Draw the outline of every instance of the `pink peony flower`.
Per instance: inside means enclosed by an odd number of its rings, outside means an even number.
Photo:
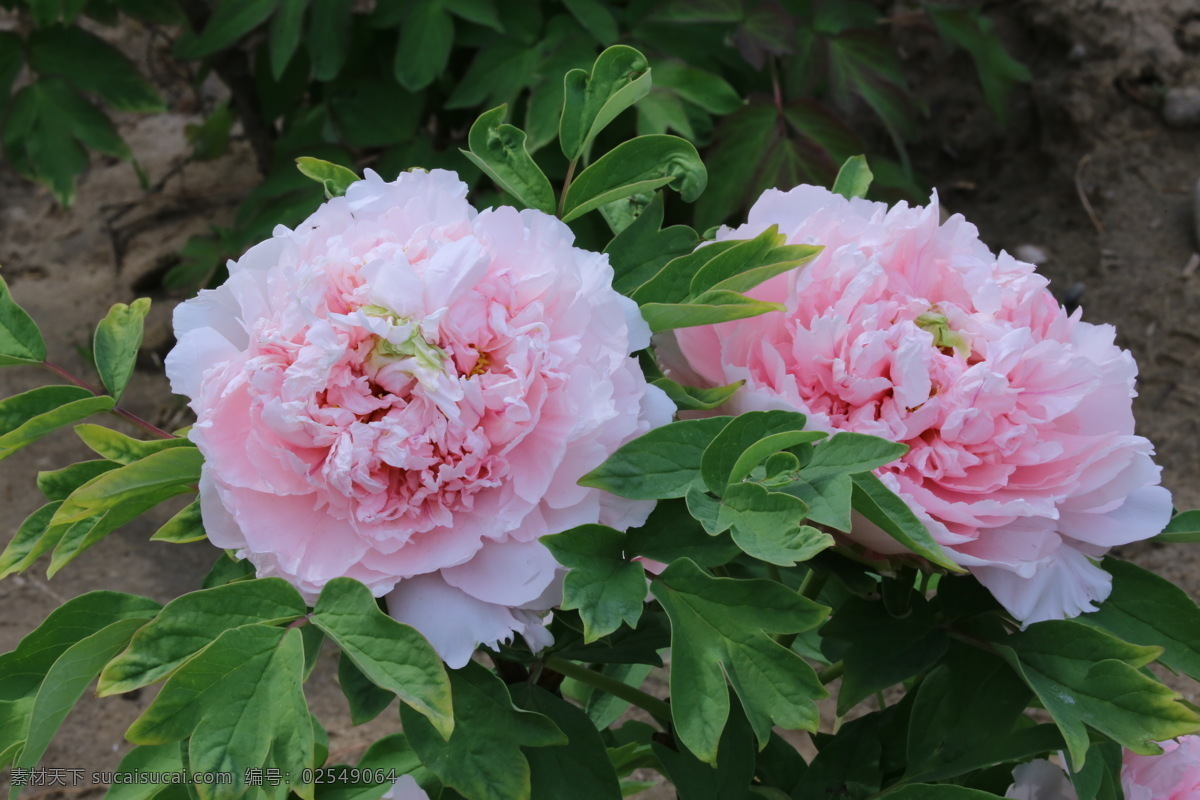
[[[1122,789],[1126,800],[1200,800],[1200,735],[1189,735],[1160,743],[1164,752],[1160,755],[1139,755],[1127,750],[1123,752],[1121,775]],[[1013,772],[1014,782],[1004,796],[1012,800],[1077,800],[1077,794],[1062,767],[1045,760],[1038,760],[1018,766]]]
[[[1089,612],[1111,592],[1111,577],[1093,562],[1111,547],[1150,537],[1162,529],[1171,515],[1171,495],[1161,487],[1150,441],[1135,435],[1131,405],[1136,367],[1129,353],[1115,346],[1112,326],[1088,324],[1062,310],[1032,267],[1003,253],[997,258],[978,240],[976,229],[957,214],[941,225],[936,198],[926,208],[848,200],[817,187],[801,186],[787,192],[769,190],[755,203],[746,225],[718,233],[718,239],[751,237],[776,223],[790,243],[824,245],[822,253],[806,266],[763,284],[755,296],[785,304],[787,312],[676,332],[678,353],[665,342],[663,360],[680,380],[695,379],[713,385],[746,380],[727,411],[784,408],[802,410],[816,429],[857,431],[908,444],[911,451],[876,474],[915,510],[953,560],[969,569],[1015,617],[1027,623]],[[850,537],[882,554],[900,552],[900,545],[873,526],[858,521]]]
[[[422,631],[451,667],[465,664],[477,643],[494,644],[521,632],[534,648],[549,643],[542,619],[558,599],[560,567],[537,537],[591,522],[624,528],[644,521],[651,504],[627,501],[575,483],[623,442],[669,420],[674,410],[662,391],[647,385],[631,352],[647,345],[649,333],[634,304],[611,289],[612,270],[605,256],[573,248],[570,229],[545,213],[502,208],[477,213],[466,201],[467,187],[448,171],[410,172],[389,184],[371,172],[292,231],[282,227],[231,266],[227,283],[179,306],[174,315],[178,344],[166,361],[173,390],[189,397],[198,420],[189,435],[206,457],[200,488],[205,527],[210,541],[254,562],[260,576],[282,576],[312,601],[326,582],[341,575],[358,579],[387,600],[390,614]]]

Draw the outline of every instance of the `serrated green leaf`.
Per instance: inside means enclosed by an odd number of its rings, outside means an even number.
[[[572,70],[564,77],[564,106],[559,128],[560,144],[567,159],[573,161],[581,157],[597,134],[621,113],[647,94],[651,85],[649,63],[643,55],[633,48],[623,45],[614,45],[598,55],[590,73],[580,69]]]
[[[766,411],[752,411],[733,418],[711,441],[703,453],[701,464],[702,480],[709,491],[720,496],[733,479],[732,475],[737,468],[752,467],[772,452],[774,442],[783,440],[771,440],[767,447],[756,445],[760,440],[780,434],[798,434],[794,444],[814,439],[812,432],[803,431],[808,419],[799,412],[776,410]]]
[[[93,93],[101,97],[108,106],[121,111],[142,112],[164,111],[166,105],[151,82],[140,75],[130,61],[115,48],[96,36],[77,26],[55,26],[36,30],[30,35],[28,47],[30,65],[39,75],[59,77],[80,91]]]
[[[120,465],[115,462],[104,460],[90,460],[76,463],[55,471],[42,471],[38,473],[37,482],[40,491],[50,500],[63,500],[78,487],[95,477]]]
[[[531,800],[559,800],[570,797],[574,800],[616,800],[622,796],[617,776],[599,732],[582,710],[536,686],[526,684],[512,689],[514,699],[521,708],[545,716],[566,735],[570,744],[529,748],[525,753],[531,772]]]
[[[705,410],[712,410],[720,407],[729,401],[744,384],[744,380],[718,387],[702,387],[684,386],[668,378],[659,378],[652,381],[653,385],[663,390],[680,411]]]
[[[789,729],[815,730],[820,718],[815,702],[828,694],[804,659],[775,641],[769,634],[796,633],[812,629],[823,621],[828,610],[772,581],[712,578],[687,559],[674,562],[652,583],[651,590],[667,612],[672,624],[671,707],[676,736],[700,760],[714,765],[721,734],[729,714],[729,702],[725,686],[726,676],[737,694],[761,745],[769,738],[772,724]]]
[[[669,186],[688,202],[695,200],[703,191],[707,182],[707,172],[694,146],[686,140],[666,135],[651,135],[639,137],[619,144],[578,175],[567,190],[563,207],[563,221],[569,221],[610,202],[635,194]]]
[[[271,73],[276,82],[280,82],[299,45],[303,34],[303,22],[310,0],[287,0],[272,17],[269,29],[268,43],[271,69]]]
[[[361,179],[355,172],[343,166],[319,159],[308,157],[298,157],[296,161],[297,167],[303,175],[323,185],[327,198],[342,196],[348,187]]]
[[[584,624],[584,643],[590,643],[618,629],[623,622],[635,628],[643,610],[646,593],[646,580],[643,565],[625,560],[625,534],[602,525],[583,525],[562,533],[543,537],[539,540],[549,549],[559,563],[570,569],[564,581],[562,609],[579,610]]]
[[[150,541],[159,541],[180,544],[189,543],[202,540],[206,538],[202,520],[199,499],[186,506],[169,519],[150,537]]]
[[[188,60],[200,59],[229,48],[269,18],[281,0],[220,0],[204,27],[197,35],[179,39],[174,49],[177,58]]]
[[[717,528],[732,528],[732,538],[744,552],[754,558],[781,566],[791,566],[809,559],[834,544],[832,536],[802,523],[808,510],[803,502],[791,495],[772,492],[755,483],[737,483],[726,488],[718,513]]]
[[[115,400],[119,399],[133,373],[137,355],[142,342],[144,320],[150,308],[150,299],[141,297],[129,305],[116,303],[96,328],[93,344],[93,356],[103,384]]]
[[[107,459],[122,465],[128,465],[161,451],[179,447],[195,447],[195,445],[184,437],[152,440],[138,440],[103,426],[91,424],[81,424],[74,427],[75,433],[88,448]]]
[[[853,487],[853,508],[897,541],[913,552],[936,564],[954,572],[965,572],[963,568],[954,563],[931,535],[920,520],[904,502],[887,488],[872,472],[861,472],[851,476]]]
[[[292,621],[305,615],[307,608],[299,593],[288,583],[277,577],[238,582],[185,594],[168,603],[151,622],[134,637],[127,650],[111,661],[100,676],[98,695],[103,696],[126,692],[151,684],[170,674],[226,631],[237,627],[257,624],[270,625]]]
[[[644,303],[640,309],[653,334],[680,328],[715,324],[752,317],[775,311],[785,311],[784,305],[777,303],[760,301],[736,292],[720,290],[711,290],[697,297],[691,302],[671,304],[655,303]]]
[[[49,433],[68,424],[96,413],[110,409],[115,405],[112,397],[96,397],[89,391],[75,386],[43,386],[0,401],[0,460],[5,458]]]
[[[454,39],[454,22],[440,0],[418,0],[411,4],[401,31],[400,43],[396,50],[393,68],[396,80],[412,93],[425,88],[446,69]]]
[[[7,284],[0,276],[0,366],[7,366],[19,364],[38,364],[45,360],[46,354],[45,344],[37,325],[28,314],[13,299]]]
[[[370,591],[359,582],[346,578],[336,578],[324,586],[310,620],[328,635],[369,679],[377,685],[395,693],[403,703],[428,719],[444,739],[453,731],[455,725],[450,696],[450,682],[437,654],[421,634],[409,626],[398,622],[380,611]]]
[[[873,175],[864,156],[858,155],[850,158],[842,165],[832,187],[832,191],[848,199],[861,198],[865,197],[872,181]]]
[[[501,188],[521,204],[550,214],[554,213],[554,194],[548,179],[530,156],[525,146],[526,134],[519,129],[503,122],[508,105],[502,105],[479,116],[468,133],[469,151],[461,151]]]
[[[1200,716],[1180,702],[1180,695],[1139,670],[1160,655],[1162,648],[1135,646],[1078,622],[1051,620],[1034,625],[995,644],[998,652],[1017,671],[1036,694],[1064,736],[1074,769],[1083,767],[1089,745],[1088,726],[1135,752],[1149,755],[1161,752],[1156,742],[1200,730]]]
[[[194,490],[194,486],[199,480],[203,458],[198,449],[191,447],[174,447],[153,453],[139,460],[98,476],[76,490],[66,499],[54,518],[53,525],[77,522],[113,508],[120,504],[145,498],[158,497],[158,502],[172,495]]]
[[[606,461],[578,480],[580,485],[601,489],[631,499],[658,499],[684,496],[694,481],[698,480],[702,455],[709,444],[732,418],[727,416],[674,422],[657,428],[621,446]]]
[[[699,242],[699,237],[692,229],[685,226],[673,226],[661,230],[664,214],[663,192],[654,192],[653,198],[635,220],[617,234],[604,249],[614,269],[613,288],[629,296],[638,287],[650,280],[671,260],[692,252]]]
[[[464,668],[450,671],[454,710],[453,733],[445,740],[428,719],[415,713],[406,705],[401,707],[402,726],[423,764],[445,784],[473,800],[531,800],[530,767],[521,747],[544,747],[566,744],[566,736],[545,716],[517,708],[512,702],[507,688],[498,677],[477,663],[469,662]]]

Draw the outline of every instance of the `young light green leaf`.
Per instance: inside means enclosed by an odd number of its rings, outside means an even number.
[[[28,42],[30,65],[39,75],[59,77],[78,90],[99,95],[108,106],[121,111],[142,112],[164,111],[166,106],[153,84],[140,75],[132,63],[113,46],[78,26],[54,26],[33,31]]]
[[[194,490],[194,486],[199,480],[203,457],[197,448],[191,447],[174,447],[153,453],[139,460],[98,476],[76,490],[66,499],[54,518],[53,524],[64,524],[82,520],[126,502],[151,497],[158,497],[157,503],[168,496]]]
[[[691,202],[702,193],[707,182],[707,173],[693,144],[681,138],[659,134],[638,137],[618,145],[578,175],[567,190],[563,206],[563,221],[568,222],[614,200],[666,186],[676,190],[685,201]]]
[[[50,500],[63,500],[81,485],[103,473],[120,466],[117,462],[102,459],[79,462],[57,470],[39,472],[37,479],[38,489]]]
[[[159,541],[179,544],[183,544],[203,540],[206,536],[202,520],[199,499],[184,507],[165,523],[151,536],[150,541]]]
[[[115,400],[119,399],[133,372],[137,355],[143,339],[143,324],[150,307],[150,299],[140,298],[129,305],[121,303],[114,304],[106,316],[98,325],[95,332],[93,344],[94,359],[103,384]]]
[[[596,135],[622,112],[647,94],[651,85],[649,62],[641,53],[629,46],[615,45],[607,49],[598,56],[590,74],[580,69],[572,70],[565,75],[564,106],[559,129],[560,143],[564,154],[570,162],[580,158]]]
[[[777,303],[760,301],[733,291],[713,290],[696,297],[692,302],[673,304],[645,303],[640,309],[652,332],[656,333],[679,328],[718,324],[724,322],[757,316],[774,311],[785,311],[784,305]]]
[[[539,539],[563,566],[570,568],[564,581],[562,609],[567,610],[579,609],[584,625],[584,643],[590,643],[618,629],[623,622],[635,628],[645,605],[646,579],[642,565],[625,559],[625,534],[602,525],[583,525],[562,533],[543,537]]]
[[[730,482],[734,480],[731,476],[738,467],[752,467],[772,452],[777,452],[772,443],[784,440],[774,440],[766,447],[756,445],[760,440],[779,434],[796,434],[795,441],[779,450],[814,438],[812,433],[803,430],[807,420],[802,413],[789,411],[772,410],[747,412],[734,418],[713,438],[703,453],[701,464],[701,472],[704,484],[711,492],[720,496]],[[744,457],[749,450],[750,457]]]
[[[287,0],[272,17],[269,29],[268,43],[272,78],[278,83],[299,46],[303,32],[303,22],[310,0]]]
[[[853,508],[907,548],[931,562],[954,572],[965,572],[963,568],[951,561],[939,544],[934,540],[920,520],[904,502],[887,488],[872,472],[861,472],[851,476],[853,487]]]
[[[38,364],[45,360],[46,354],[45,344],[37,325],[28,314],[13,299],[7,284],[0,276],[0,366],[7,366],[19,364]]]
[[[666,377],[653,380],[652,384],[663,390],[680,411],[701,410],[712,410],[724,405],[744,384],[744,380],[718,387],[702,387],[684,386]]]
[[[671,260],[694,251],[700,239],[693,229],[684,226],[673,226],[661,230],[664,214],[663,192],[659,191],[654,193],[651,201],[632,222],[615,236],[604,249],[614,269],[613,287],[618,291],[628,294],[653,277]]]
[[[864,156],[856,155],[846,160],[839,170],[833,186],[832,191],[848,199],[861,198],[865,197],[872,181],[873,175]]]
[[[702,456],[709,444],[732,418],[726,416],[702,419],[677,421],[655,429],[621,446],[606,461],[578,480],[580,485],[601,489],[631,499],[659,499],[684,496],[694,481],[698,480]]]
[[[528,684],[512,688],[514,700],[524,709],[543,715],[562,731],[569,740],[569,746],[530,747],[525,753],[531,772],[531,800],[561,800],[566,797],[575,800],[618,800],[622,797],[617,776],[599,732],[582,709],[536,686]]]
[[[151,684],[167,676],[229,629],[252,624],[274,625],[302,618],[308,609],[301,596],[291,585],[279,578],[266,578],[232,583],[183,595],[168,603],[151,622],[134,637],[127,650],[111,661],[100,676],[98,695],[103,696],[126,692]]]
[[[506,686],[489,669],[470,661],[464,668],[451,671],[450,680],[454,701],[453,733],[445,740],[427,718],[415,713],[406,704],[400,708],[402,726],[423,764],[447,786],[474,800],[531,800],[530,768],[522,747],[548,747],[567,743],[567,737],[545,716],[519,709],[513,704]]]
[[[672,656],[670,680],[672,689],[671,711],[677,738],[704,763],[715,764],[721,734],[729,714],[729,700],[725,686],[726,676],[737,694],[760,744],[767,742],[773,724],[788,729],[815,730],[820,718],[815,702],[827,694],[811,667],[798,655],[774,640],[770,634],[797,633],[812,629],[824,620],[828,610],[772,581],[712,578],[687,558],[672,563],[650,587],[670,617]]]
[[[180,493],[180,488],[170,486],[143,492],[115,502],[112,506],[78,520],[64,523],[51,520],[52,527],[48,530],[45,538],[57,542],[46,574],[49,579],[85,550],[98,542],[121,526],[168,498]]]
[[[512,125],[503,123],[508,105],[502,105],[479,116],[468,133],[469,150],[463,150],[464,155],[489,176],[503,190],[524,206],[553,214],[555,209],[554,193],[549,181],[529,154],[525,146],[526,136],[524,132]]]
[[[309,157],[298,157],[296,161],[297,167],[301,173],[323,185],[327,198],[342,196],[350,185],[362,179],[355,173],[346,167],[326,161]]]
[[[195,447],[195,445],[183,436],[171,439],[139,440],[100,425],[82,424],[74,428],[76,434],[86,446],[104,458],[122,465],[129,465],[150,455],[168,449],[179,447]]]
[[[201,59],[228,48],[270,17],[280,0],[222,0],[216,7],[203,29],[196,35],[186,36],[179,39],[174,49],[175,55],[179,58],[187,60]]]
[[[995,643],[997,651],[1024,679],[1056,722],[1067,744],[1073,766],[1078,769],[1084,765],[1089,745],[1088,726],[1137,753],[1150,755],[1162,752],[1156,742],[1200,730],[1200,716],[1180,701],[1180,695],[1139,670],[1163,652],[1157,647],[1144,647],[1130,644],[1079,622],[1054,620],[1039,623]]]
[[[403,703],[428,718],[430,724],[445,738],[449,737],[455,726],[450,693],[450,684],[440,658],[421,634],[414,629],[397,621],[380,611],[370,591],[360,583],[348,578],[337,578],[325,584],[310,620],[328,635],[369,679],[377,685],[395,693]]]
[[[733,539],[744,552],[754,558],[781,566],[792,566],[811,558],[834,543],[832,536],[802,523],[808,510],[803,502],[791,495],[768,491],[757,483],[736,483],[727,487],[721,501],[716,527],[723,529],[731,527]]]
[[[417,92],[428,86],[447,66],[454,39],[454,22],[441,0],[418,0],[409,4],[406,20],[401,28],[400,42],[395,52],[394,75],[398,83],[411,92]]]
[[[113,398],[96,396],[84,389],[73,386],[43,386],[8,398],[0,402],[0,460],[5,458],[54,430],[93,414],[111,409],[114,404]]]

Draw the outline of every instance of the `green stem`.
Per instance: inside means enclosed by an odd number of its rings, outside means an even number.
[[[810,566],[808,572],[805,576],[799,589],[799,594],[804,597],[810,600],[816,600],[829,578],[829,574],[819,572]]]
[[[146,420],[119,406],[114,406],[110,412],[124,418],[155,436],[165,439],[173,439],[178,437],[159,428]],[[48,361],[43,361],[42,366],[71,383],[90,392],[96,396],[104,396],[108,393],[99,390],[61,367]]]
[[[844,668],[844,661],[840,660],[818,671],[817,677],[824,686],[842,676]]]
[[[561,219],[564,213],[565,203],[567,192],[571,184],[578,161],[578,158],[570,161],[568,166],[559,200],[557,211],[557,217]]]
[[[667,703],[639,689],[584,666],[551,654],[545,661],[545,666],[571,678],[606,692],[646,711],[665,728],[669,728],[671,720],[671,710]]]

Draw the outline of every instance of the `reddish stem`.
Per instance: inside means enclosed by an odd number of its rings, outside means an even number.
[[[178,437],[154,425],[148,421],[119,406],[113,406],[111,412],[124,418],[155,436],[165,439],[173,439]],[[43,361],[41,365],[71,383],[90,392],[96,396],[104,396],[107,394],[59,366],[48,361]]]

